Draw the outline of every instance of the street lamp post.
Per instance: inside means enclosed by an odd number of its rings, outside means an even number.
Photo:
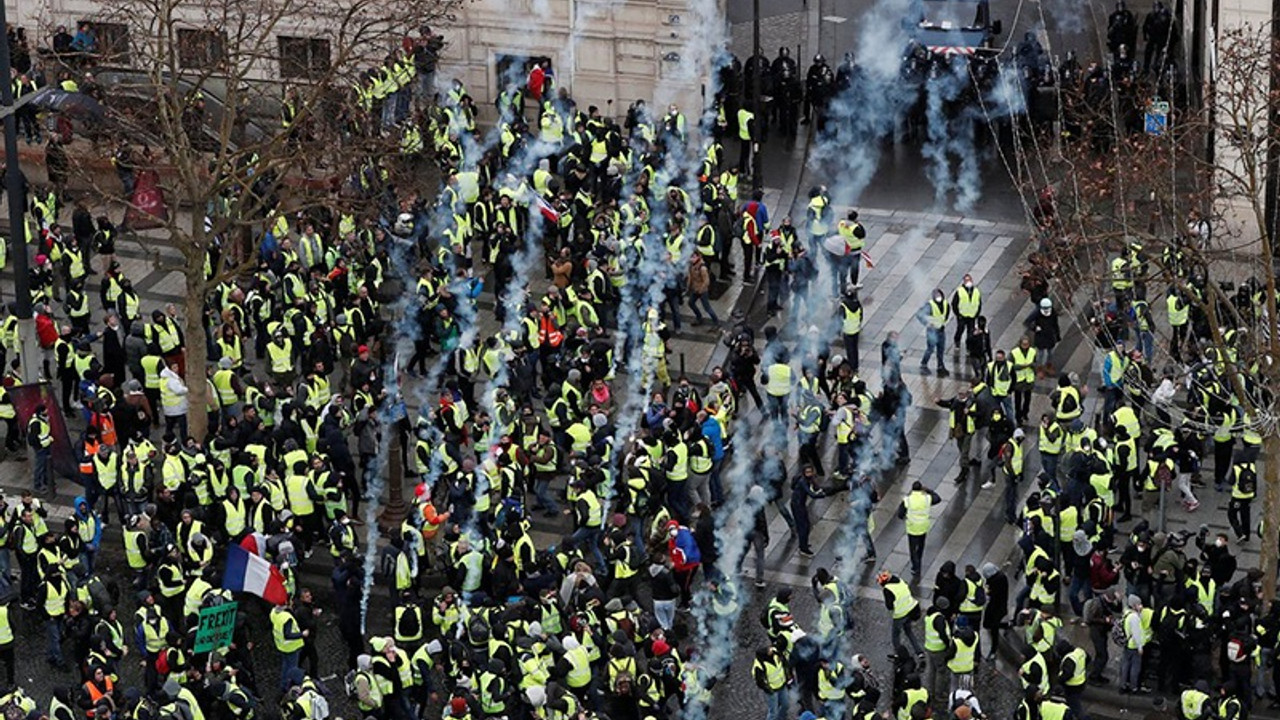
[[[6,166],[5,181],[8,206],[10,255],[13,259],[15,280],[14,286],[15,298],[13,310],[18,320],[21,364],[21,378],[23,383],[35,382],[37,376],[35,359],[38,354],[32,312],[27,253],[21,169],[18,154],[16,116],[12,109],[14,101],[11,79],[10,51],[7,32],[0,35],[0,106],[10,111],[4,114],[4,142]],[[7,27],[5,4],[0,2],[0,27]]]
[[[761,109],[762,79],[760,29],[760,0],[753,0],[753,69],[751,81],[752,85],[752,112],[754,116],[757,132],[763,125]],[[752,153],[752,184],[753,190],[761,190],[763,181],[761,171],[760,148],[760,142],[759,137],[753,136],[749,142],[753,142]]]

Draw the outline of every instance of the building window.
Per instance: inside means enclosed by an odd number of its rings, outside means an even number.
[[[530,74],[536,64],[545,63],[547,69],[551,70],[551,59],[545,56],[529,56],[509,54],[497,54],[495,58],[495,76],[498,92],[503,91],[508,84],[514,84],[524,91],[528,90],[527,86]]]
[[[280,36],[278,40],[280,69],[281,77],[288,78],[319,79],[330,71],[330,44],[328,39]]]
[[[226,36],[224,32],[210,29],[178,29],[178,47],[179,61],[182,68],[187,69],[203,70],[216,69],[226,61]]]
[[[96,44],[99,61],[105,64],[122,65],[127,65],[131,63],[128,25],[121,23],[102,22],[97,20],[83,19],[78,24],[89,23],[96,37]]]

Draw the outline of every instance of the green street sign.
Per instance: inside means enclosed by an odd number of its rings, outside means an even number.
[[[199,624],[194,643],[193,652],[202,653],[229,646],[232,641],[238,604],[234,602],[228,602],[217,606],[202,608],[199,614]]]

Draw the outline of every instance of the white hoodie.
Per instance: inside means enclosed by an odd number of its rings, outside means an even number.
[[[169,391],[179,396],[180,400],[176,406],[162,408],[165,415],[174,417],[184,415],[188,412],[188,403],[187,399],[188,389],[181,376],[168,367],[161,371],[161,381],[167,383]]]

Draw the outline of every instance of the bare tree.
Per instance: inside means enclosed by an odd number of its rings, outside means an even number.
[[[129,141],[154,147],[162,188],[170,206],[189,208],[189,215],[171,211],[162,223],[171,245],[182,253],[180,268],[188,288],[183,309],[191,435],[202,439],[207,432],[206,323],[218,322],[205,311],[210,293],[255,265],[254,241],[277,211],[299,212],[318,205],[355,200],[344,190],[363,167],[379,167],[386,156],[399,154],[402,130],[380,124],[375,89],[388,76],[381,68],[411,63],[407,37],[448,16],[460,0],[308,2],[301,0],[216,0],[194,4],[168,0],[121,0],[99,18],[127,38],[129,70],[93,65],[91,58],[69,58],[65,72],[74,76],[94,71],[113,130]],[[117,188],[102,189],[108,198],[130,203]],[[420,112],[407,119],[421,127]]]
[[[1280,89],[1270,84],[1280,62],[1269,27],[1246,27],[1224,32],[1217,45],[1216,66],[1199,104],[1192,104],[1176,69],[1153,78],[1085,73],[1078,83],[1066,83],[1060,92],[1058,133],[1034,132],[1021,134],[1015,174],[1022,187],[1028,216],[1040,229],[1040,251],[1033,256],[1038,272],[1047,273],[1070,308],[1072,295],[1088,296],[1079,320],[1086,335],[1105,348],[1123,333],[1139,338],[1145,323],[1155,340],[1152,367],[1173,369],[1180,380],[1190,381],[1194,397],[1177,413],[1205,437],[1227,431],[1261,448],[1260,493],[1263,498],[1262,566],[1266,598],[1275,597],[1279,533],[1273,522],[1280,514],[1280,412],[1274,388],[1280,387],[1280,342],[1277,331],[1275,254],[1266,219],[1267,141],[1275,135],[1268,113],[1280,100]],[[1167,313],[1170,293],[1188,304],[1188,337],[1171,327]],[[1126,379],[1140,405],[1153,391],[1152,375],[1135,372]],[[1168,124],[1161,132],[1158,119],[1168,102]]]

